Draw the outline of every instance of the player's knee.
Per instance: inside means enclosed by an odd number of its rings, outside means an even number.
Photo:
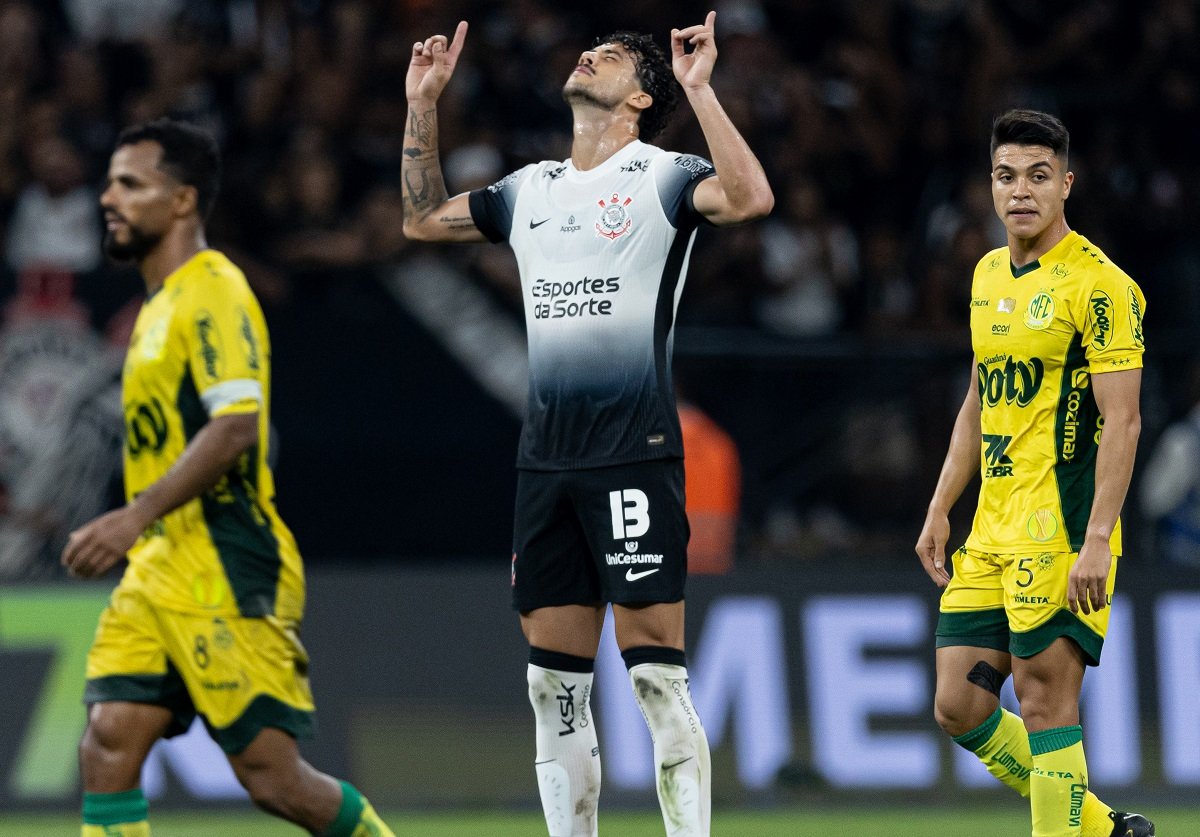
[[[973,711],[973,707],[967,703],[939,693],[935,695],[934,706],[934,718],[939,727],[949,735],[953,737],[962,735],[976,727],[986,719],[986,715],[980,718],[975,717],[978,713]]]
[[[956,707],[944,704],[935,700],[933,716],[936,722],[940,728],[948,734],[952,736],[960,734],[959,729],[961,725],[958,714],[955,712]]]

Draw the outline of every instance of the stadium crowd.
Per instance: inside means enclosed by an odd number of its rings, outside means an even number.
[[[679,327],[737,329],[793,341],[918,337],[965,349],[969,275],[980,255],[1005,241],[991,206],[984,149],[993,116],[1017,104],[1057,112],[1072,131],[1071,167],[1078,175],[1067,217],[1142,284],[1149,301],[1151,343],[1181,354],[1200,314],[1200,246],[1189,228],[1200,213],[1200,160],[1194,152],[1200,129],[1200,4],[1194,0],[1071,0],[1050,4],[1031,0],[723,0],[715,3],[721,63],[713,83],[775,183],[777,209],[767,222],[699,239]],[[517,0],[0,0],[0,240],[5,241],[0,287],[7,322],[48,308],[122,341],[139,300],[136,278],[102,263],[97,197],[114,136],[125,125],[162,114],[188,118],[214,131],[226,157],[223,193],[209,227],[211,241],[241,264],[268,309],[286,304],[299,277],[433,259],[478,277],[516,315],[515,265],[499,248],[438,249],[411,244],[401,234],[400,162],[405,114],[404,75],[416,33],[449,32],[460,17],[472,23],[458,78],[439,108],[450,192],[486,185],[528,161],[566,156],[568,113],[554,79],[565,79],[583,43],[616,28],[666,34],[694,13],[669,0],[646,0],[631,8]],[[1167,385],[1150,383],[1149,431],[1189,405]],[[658,144],[685,151],[703,149],[694,120],[684,107]],[[896,453],[896,481],[934,478],[937,464]],[[16,456],[0,437],[0,485],[11,480]],[[950,424],[943,420],[928,447],[942,445]]]

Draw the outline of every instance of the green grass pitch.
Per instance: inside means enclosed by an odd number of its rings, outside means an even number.
[[[967,835],[971,837],[1022,837],[1029,833],[1028,813],[1019,807],[973,808],[958,812],[945,808],[887,808],[878,810],[792,808],[760,812],[717,810],[713,818],[713,834],[722,837],[822,837],[833,834],[857,837],[928,837],[932,835]],[[492,837],[536,837],[545,833],[540,814],[526,812],[465,814],[391,815],[386,817],[398,837],[466,837],[476,835]],[[215,810],[210,813],[165,812],[152,815],[153,837],[296,837],[304,832],[259,813]],[[37,837],[79,834],[77,815],[0,815],[0,835],[7,837]],[[600,834],[612,837],[660,837],[665,832],[657,812],[633,813],[601,813]],[[1200,809],[1157,809],[1149,811],[1155,820],[1159,837],[1187,837],[1200,834]]]

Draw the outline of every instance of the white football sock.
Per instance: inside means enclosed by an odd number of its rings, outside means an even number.
[[[542,805],[550,837],[594,837],[597,833],[597,810],[601,781],[601,770],[595,725],[589,706],[593,673],[577,673],[544,668],[530,663],[527,672],[530,701],[534,709],[536,728],[536,751],[535,766]]]
[[[710,832],[711,788],[710,754],[706,735],[693,705],[688,687],[688,676],[686,667],[661,663],[642,663],[629,668],[633,690],[652,735],[658,796],[668,837],[708,837]]]

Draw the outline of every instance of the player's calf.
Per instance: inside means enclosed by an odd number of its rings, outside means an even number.
[[[601,780],[599,752],[595,727],[590,708],[594,660],[534,647],[530,649],[530,661],[527,672],[530,701],[535,714],[536,736],[535,767],[543,810],[550,837],[592,837],[598,830],[597,810]]]
[[[684,653],[676,649],[652,646],[625,649],[622,655],[628,668],[635,696],[646,720],[653,740],[657,791],[668,837],[698,836],[707,837],[710,828],[711,780],[709,748],[705,733],[691,699]]]

